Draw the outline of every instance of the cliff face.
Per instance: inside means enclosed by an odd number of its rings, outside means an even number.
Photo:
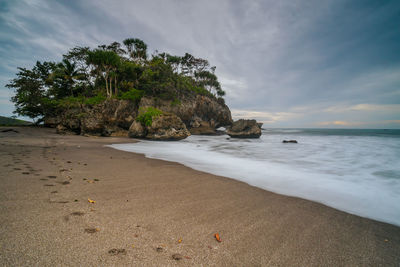
[[[109,136],[116,135],[128,135],[128,130],[137,117],[139,108],[155,107],[165,112],[175,114],[181,119],[188,129],[192,131],[196,134],[213,133],[217,127],[231,125],[232,123],[231,113],[228,107],[220,101],[209,97],[197,95],[198,96],[189,96],[175,102],[162,100],[154,98],[143,97],[138,104],[128,100],[109,99],[102,103],[97,105],[87,105],[83,104],[65,109],[59,112],[57,116],[45,118],[45,125],[52,127],[59,125],[68,130],[81,134]]]
[[[214,131],[217,127],[232,125],[232,120],[231,113],[227,105],[223,102],[204,96],[199,95],[195,96],[190,96],[182,99],[178,105],[171,101],[160,100],[155,98],[151,98],[143,97],[140,102],[139,107],[147,107],[152,106],[163,111],[176,114],[185,124],[188,129],[192,131],[201,127],[202,129],[206,125],[209,129]],[[200,135],[202,132],[199,132]]]

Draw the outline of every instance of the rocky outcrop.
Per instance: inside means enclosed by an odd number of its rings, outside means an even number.
[[[226,126],[231,125],[232,121],[230,110],[225,104],[222,99],[218,100],[214,98],[200,95],[183,96],[178,100],[174,101],[170,100],[160,100],[159,98],[143,97],[139,103],[127,100],[109,99],[98,105],[78,104],[58,111],[57,115],[44,117],[45,126],[54,127],[61,125],[66,129],[82,135],[99,135],[104,136],[127,135],[137,116],[139,108],[155,107],[167,114],[175,114],[185,125],[186,131],[189,129],[194,134],[215,134],[215,129],[221,126]]]
[[[141,124],[140,122],[134,121],[129,129],[129,137],[152,139],[150,140],[180,140],[185,138],[189,136],[190,134],[185,125],[179,117],[174,114],[168,113],[170,114],[162,114],[153,118],[151,125],[147,126]]]
[[[44,118],[44,125],[48,127],[57,127],[83,135],[119,136],[127,136],[129,127],[135,119],[137,115],[138,106],[136,103],[126,100],[109,99],[102,103],[95,105],[91,105],[79,104],[72,107],[66,107],[56,115],[52,116],[48,116]]]
[[[140,122],[134,121],[130,127],[129,130],[129,137],[134,138],[143,138],[145,137],[147,133],[146,129]]]
[[[215,128],[210,126],[209,122],[203,121],[195,121],[194,125],[190,128],[190,133],[196,135],[215,135],[216,133],[216,132]]]
[[[101,104],[93,106],[86,105],[82,107],[83,112],[81,118],[81,134],[99,135],[108,136],[114,135],[114,133],[121,132],[121,130],[128,130],[130,126],[136,117],[138,108],[136,104],[128,100],[124,100],[110,99]]]
[[[247,120],[241,119],[232,123],[232,125],[226,132],[230,137],[237,138],[259,138],[261,135],[261,129],[256,121],[257,120]]]
[[[232,124],[232,120],[231,113],[229,109],[222,99],[220,100],[200,95],[195,96],[188,96],[182,97],[178,103],[174,103],[174,101],[168,100],[162,100],[155,98],[143,97],[138,106],[145,108],[151,106],[168,113],[176,114],[185,124],[188,129],[195,134],[211,134],[215,133],[215,129],[221,126],[228,126]]]
[[[44,118],[43,124],[45,127],[56,128],[62,122],[61,120],[61,116],[57,116],[56,115],[52,116],[48,116]]]

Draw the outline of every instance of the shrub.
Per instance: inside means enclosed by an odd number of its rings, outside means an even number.
[[[90,98],[86,98],[84,101],[84,104],[89,105],[96,105],[101,103],[105,101],[106,99],[106,98],[103,94],[99,94],[95,96]]]
[[[135,89],[133,88],[128,91],[121,94],[122,95],[117,98],[125,100],[130,100],[134,102],[139,102],[140,100],[144,95],[144,91]]]
[[[146,109],[143,108],[139,109],[139,114],[136,119],[136,121],[140,122],[143,125],[150,126],[152,123],[153,118],[156,117],[157,117],[164,113],[163,112],[153,107],[149,107]]]
[[[181,102],[178,98],[176,98],[171,102],[171,106],[173,106],[171,107],[178,106],[182,103]]]
[[[66,97],[58,101],[58,107],[64,108],[68,108],[77,107],[84,102],[84,98],[82,97],[73,97],[69,96],[71,97]]]

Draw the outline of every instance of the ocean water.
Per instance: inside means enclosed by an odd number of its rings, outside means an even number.
[[[141,141],[137,143],[111,145],[111,147],[121,150],[144,154],[146,157],[178,162],[194,169],[232,178],[274,192],[315,201],[351,213],[400,226],[400,130],[287,129],[265,129],[260,139],[233,139],[226,135],[216,136],[191,136],[184,140],[176,142]],[[285,139],[296,139],[299,144],[282,144]]]

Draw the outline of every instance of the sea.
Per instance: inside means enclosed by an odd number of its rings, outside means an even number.
[[[210,136],[194,135],[180,141],[141,141],[137,143],[117,144],[110,145],[116,149],[143,154],[147,157],[177,162],[197,170],[238,180],[263,189],[285,195],[298,197],[322,203],[328,206],[350,213],[400,226],[400,130],[381,129],[263,129],[260,139],[239,139],[231,138],[227,135]],[[283,140],[297,140],[299,143],[282,143]]]

